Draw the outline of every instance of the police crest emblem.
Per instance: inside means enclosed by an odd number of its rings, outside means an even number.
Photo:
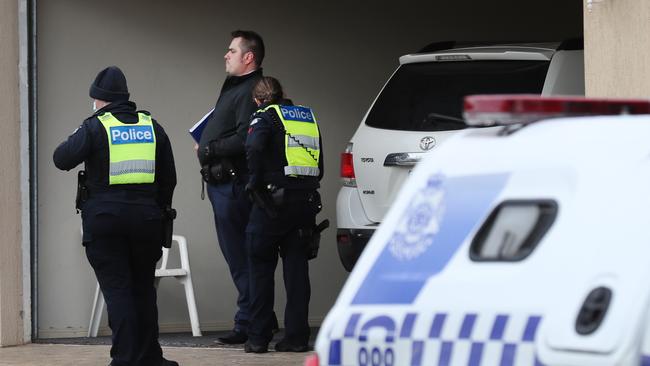
[[[437,174],[431,176],[427,181],[425,186],[417,192],[410,202],[408,208],[404,211],[408,214],[401,218],[392,236],[388,242],[388,248],[393,257],[401,261],[407,261],[416,258],[426,251],[435,242],[435,237],[440,229],[440,224],[444,215],[445,209],[445,197],[444,176]]]

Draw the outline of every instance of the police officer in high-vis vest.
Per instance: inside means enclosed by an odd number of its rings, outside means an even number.
[[[145,111],[136,111],[136,104],[130,101],[125,75],[118,67],[112,66],[100,71],[90,88],[94,113],[65,141],[58,146],[54,153],[54,163],[58,169],[69,170],[84,162],[85,175],[80,174],[77,208],[81,210],[83,235],[82,239],[88,260],[95,272],[107,305],[109,323],[112,331],[111,366],[174,366],[178,363],[164,359],[158,340],[158,318],[154,280],[155,265],[162,253],[161,246],[168,237],[172,197],[176,182],[176,173],[170,141],[162,127]]]
[[[285,326],[284,338],[275,345],[275,350],[283,352],[307,352],[310,333],[308,322],[310,291],[308,263],[315,225],[315,218],[321,207],[320,197],[317,191],[323,172],[322,147],[319,129],[314,114],[309,107],[295,106],[288,100],[284,99],[280,83],[272,77],[262,77],[253,90],[253,96],[260,109],[251,119],[246,144],[247,158],[250,178],[246,188],[254,203],[247,229],[247,243],[249,252],[250,274],[251,317],[248,333],[249,337],[245,347],[246,352],[262,353],[267,351],[272,334],[274,291],[274,274],[279,256],[281,257],[287,300],[284,316]]]

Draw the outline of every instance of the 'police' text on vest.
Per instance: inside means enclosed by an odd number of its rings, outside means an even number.
[[[144,143],[153,143],[153,132],[151,126],[117,126],[115,127],[110,127],[111,139],[112,144],[121,144]]]
[[[313,115],[310,109],[308,108],[297,106],[286,106],[282,105],[280,109],[284,119],[289,120],[305,122],[309,122],[313,123],[314,119]]]

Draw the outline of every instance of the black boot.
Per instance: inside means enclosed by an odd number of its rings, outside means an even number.
[[[309,351],[309,346],[306,344],[301,344],[289,342],[288,340],[284,339],[283,339],[277,343],[276,344],[274,348],[276,351],[281,352],[305,352]]]
[[[246,342],[244,348],[245,352],[248,353],[264,353],[268,352],[268,344],[254,344],[250,342]]]
[[[224,336],[216,338],[218,342],[224,344],[241,344],[245,343],[248,339],[248,337],[244,332],[236,331],[231,331],[231,332]]]

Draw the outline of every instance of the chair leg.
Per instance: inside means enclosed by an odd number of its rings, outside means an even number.
[[[103,296],[101,292],[99,284],[97,284],[94,299],[89,325],[88,332],[88,337],[97,337],[99,325],[100,325],[104,307],[105,303]]]
[[[190,321],[192,329],[192,333],[194,337],[198,337],[202,336],[195,299],[194,295],[193,286],[190,273],[185,277],[178,280],[184,286]]]

